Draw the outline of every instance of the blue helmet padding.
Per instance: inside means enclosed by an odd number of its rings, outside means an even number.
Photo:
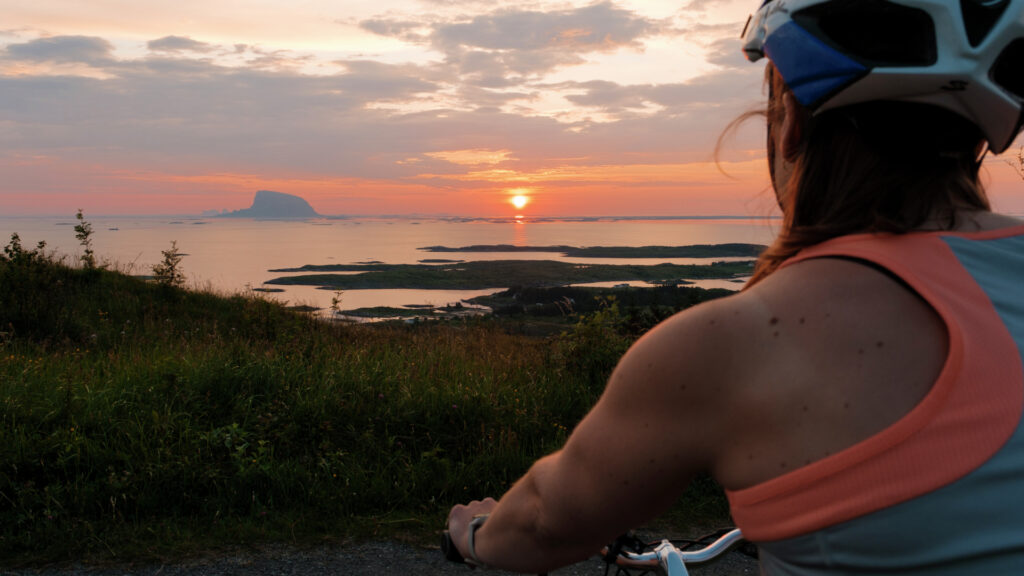
[[[765,39],[764,52],[771,60],[799,102],[803,105],[813,109],[820,100],[834,93],[868,72],[868,68],[837,51],[803,29],[793,21],[789,21],[775,30]]]

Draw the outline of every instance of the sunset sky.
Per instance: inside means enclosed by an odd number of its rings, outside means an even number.
[[[714,143],[730,120],[762,102],[762,64],[748,64],[740,54],[738,37],[755,0],[504,1],[500,0],[175,0],[0,0],[0,215],[89,214],[198,214],[204,210],[247,208],[258,189],[302,195],[322,214],[506,216],[517,213],[540,216],[768,215],[773,209],[764,157],[762,124],[754,120],[727,141],[719,157],[726,176],[713,163]],[[1003,158],[988,158],[987,181],[996,209],[1024,214],[1024,183]],[[510,203],[516,195],[529,199],[520,210]]]

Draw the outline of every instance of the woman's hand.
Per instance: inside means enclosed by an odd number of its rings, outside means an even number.
[[[498,505],[495,499],[488,497],[481,501],[475,500],[465,505],[455,505],[449,513],[448,522],[448,530],[453,542],[463,557],[469,559],[473,558],[468,549],[468,526],[474,517],[485,514],[489,514]]]

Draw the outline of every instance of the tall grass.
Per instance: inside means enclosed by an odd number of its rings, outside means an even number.
[[[502,493],[536,458],[558,447],[600,393],[608,373],[631,339],[615,329],[622,322],[613,304],[580,322],[571,335],[545,340],[516,335],[491,318],[405,326],[338,326],[251,296],[221,296],[152,283],[100,268],[70,268],[38,248],[27,251],[13,240],[0,258],[0,562],[176,555],[189,550],[262,540],[309,539],[403,532],[425,535],[440,526],[445,510],[455,502]]]
[[[427,523],[456,501],[502,492],[535,458],[557,447],[599,393],[602,381],[567,369],[562,346],[511,334],[489,319],[406,327],[337,327],[254,297],[223,297],[160,286],[107,270],[71,268],[41,256],[0,259],[0,557],[55,559],[176,549],[202,537],[205,546],[251,538],[352,533],[399,519]]]

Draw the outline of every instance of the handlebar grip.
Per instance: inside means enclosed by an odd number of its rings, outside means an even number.
[[[465,563],[465,559],[458,550],[453,541],[448,530],[444,530],[442,534],[441,547],[442,552],[446,560],[457,563]]]

